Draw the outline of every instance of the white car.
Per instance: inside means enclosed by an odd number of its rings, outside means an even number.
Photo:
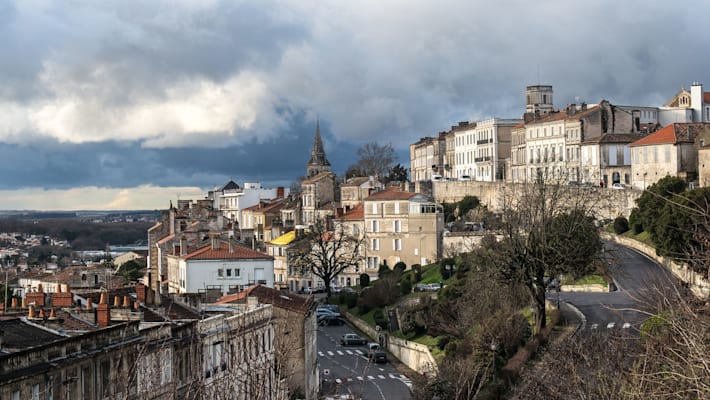
[[[457,179],[460,181],[471,181],[471,176],[469,175],[462,175]]]
[[[626,188],[620,183],[613,183],[611,187],[613,188],[611,189],[615,189],[622,190]]]

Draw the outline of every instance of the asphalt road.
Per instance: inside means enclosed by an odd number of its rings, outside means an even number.
[[[366,346],[344,346],[340,344],[340,337],[346,333],[358,333],[348,325],[319,327],[317,337],[318,359],[322,382],[322,391],[325,396],[331,395],[352,394],[356,399],[379,400],[408,400],[412,398],[410,390],[411,381],[395,369],[391,363],[385,363],[375,364],[369,361],[366,352]]]
[[[583,330],[590,331],[606,329],[628,329],[632,331],[638,331],[642,322],[648,317],[648,313],[655,309],[655,305],[664,290],[680,290],[678,283],[671,273],[646,256],[632,249],[610,243],[605,243],[605,254],[611,264],[610,268],[617,290],[612,292],[604,293],[584,293],[576,292],[560,293],[560,299],[573,305],[584,314],[586,321]],[[555,301],[557,293],[549,293],[549,299]]]

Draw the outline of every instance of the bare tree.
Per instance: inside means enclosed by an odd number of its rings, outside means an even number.
[[[365,239],[364,235],[354,235],[350,233],[346,224],[342,223],[336,224],[334,229],[329,229],[326,220],[320,219],[310,227],[309,231],[304,233],[304,237],[298,240],[289,251],[290,264],[304,272],[309,271],[323,281],[328,298],[331,294],[331,283],[335,277],[347,268],[357,266],[362,262]]]
[[[388,176],[396,159],[395,153],[391,143],[381,145],[376,142],[365,143],[357,152],[358,161],[348,169],[350,173],[364,176],[374,176],[383,179]]]
[[[497,249],[501,256],[494,260],[509,279],[524,285],[529,292],[535,312],[536,326],[538,331],[546,326],[546,294],[548,283],[553,278],[561,274],[584,275],[593,269],[594,263],[598,259],[602,245],[592,214],[592,202],[587,189],[581,188],[572,188],[559,184],[537,183],[518,187],[504,195],[504,206],[501,231],[503,239]]]

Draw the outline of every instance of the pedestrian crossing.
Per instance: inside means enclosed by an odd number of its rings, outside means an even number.
[[[361,376],[344,378],[337,378],[333,380],[338,384],[357,382],[372,381],[387,380],[389,379],[394,380],[398,380],[404,383],[411,388],[412,386],[411,380],[402,374],[390,373],[386,375],[382,374]]]
[[[328,356],[333,357],[337,355],[340,356],[350,355],[359,356],[364,356],[365,354],[363,351],[359,350],[346,350],[344,351],[338,350],[334,351],[318,351],[318,356],[323,357]]]
[[[629,330],[633,327],[630,322],[618,323],[613,321],[605,324],[596,323],[592,323],[588,325],[590,331],[599,331],[602,329],[599,327],[605,327],[606,330],[611,330],[618,329],[625,330]]]

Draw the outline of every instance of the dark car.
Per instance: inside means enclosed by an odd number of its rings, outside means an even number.
[[[317,321],[320,326],[340,325],[344,325],[344,321],[339,317],[331,315],[324,315],[319,317],[318,317]]]
[[[341,340],[341,344],[346,345],[364,345],[368,342],[365,339],[358,335],[353,333],[350,333],[342,335]]]
[[[386,352],[382,350],[379,344],[373,342],[368,344],[368,353],[367,353],[369,360],[375,363],[385,363],[388,361]]]

